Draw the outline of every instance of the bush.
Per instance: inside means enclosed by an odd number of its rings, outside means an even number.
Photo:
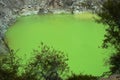
[[[48,46],[43,44],[42,42],[41,45],[41,49],[39,50],[33,50],[34,56],[34,58],[33,56],[30,62],[29,60],[29,64],[26,66],[25,71],[25,72],[21,74],[21,76],[16,73],[18,73],[18,69],[21,67],[22,67],[20,63],[19,58],[16,57],[14,51],[11,51],[10,54],[3,59],[0,64],[0,80],[62,80],[65,73],[66,74],[69,70],[69,68],[67,63],[68,59],[68,58],[64,53],[64,52],[56,50]]]

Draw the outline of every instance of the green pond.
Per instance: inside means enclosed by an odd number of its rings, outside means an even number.
[[[6,34],[6,40],[11,48],[15,50],[19,50],[17,53],[19,57],[23,59],[23,64],[26,64],[27,61],[31,59],[30,58],[32,54],[33,49],[39,48],[38,47],[42,41],[43,43],[53,47],[57,50],[59,50],[64,51],[67,55],[68,53],[69,60],[68,65],[69,63],[70,69],[70,70],[76,73],[80,73],[96,75],[98,76],[102,74],[103,72],[108,71],[108,67],[104,65],[104,63],[109,54],[106,54],[106,50],[104,50],[101,48],[98,47],[101,46],[102,42],[103,38],[104,40],[105,27],[104,25],[96,23],[93,18],[96,15],[94,15],[87,13],[83,13],[85,14],[73,15],[68,15],[64,14],[58,15],[37,15],[25,16],[18,18],[17,22],[9,28]]]

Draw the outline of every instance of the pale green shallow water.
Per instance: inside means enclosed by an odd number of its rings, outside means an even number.
[[[73,72],[78,73],[83,72],[81,73],[96,75],[100,75],[104,72],[108,70],[109,69],[105,66],[104,65],[104,58],[105,60],[108,55],[105,52],[105,51],[100,48],[97,47],[102,44],[102,40],[105,32],[104,30],[104,26],[101,24],[99,24],[95,23],[93,19],[91,14],[82,14],[78,15],[39,15],[41,16],[36,15],[24,17],[19,18],[17,22],[11,27],[9,29],[7,33],[6,34],[6,38],[8,43],[11,48],[16,50],[19,49],[19,51],[18,53],[21,58],[23,58],[23,63],[24,63],[28,60],[31,55],[32,49],[34,49],[38,47],[41,42],[41,41],[50,46],[52,46],[56,49],[61,50],[67,53],[69,57],[69,64],[70,68]],[[26,57],[25,55],[26,53]]]

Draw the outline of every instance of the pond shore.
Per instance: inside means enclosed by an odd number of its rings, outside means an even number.
[[[56,2],[53,2],[51,6],[50,3],[47,3],[51,1],[46,2],[48,1],[46,0],[40,0],[39,2],[37,1],[32,2],[31,0],[27,1],[28,0],[21,1],[23,0],[19,1],[13,0],[6,1],[8,0],[1,0],[0,3],[0,53],[9,53],[5,51],[7,51],[7,49],[5,45],[7,43],[6,41],[2,41],[4,40],[3,38],[5,37],[5,33],[9,27],[15,23],[16,22],[16,18],[19,16],[25,16],[34,14],[38,14],[38,13],[40,14],[51,13],[55,13],[53,12],[55,11],[54,10],[52,11],[53,8],[57,8],[60,6],[56,5],[55,6]],[[56,13],[61,13],[57,11],[58,12],[55,12]],[[51,9],[51,10],[49,9],[50,7]],[[64,11],[63,11],[64,13],[66,12]]]
[[[65,0],[67,1],[63,0],[18,0],[20,1],[12,0],[0,0],[0,53],[9,53],[5,51],[8,51],[6,46],[4,45],[9,43],[6,42],[8,41],[3,41],[5,36],[5,34],[8,28],[16,22],[17,17],[24,16],[26,16],[36,14],[72,14],[70,13],[74,14],[78,14],[81,13],[85,11],[92,11],[89,9],[87,9],[87,6],[84,6],[82,5],[83,3],[88,4],[80,0]],[[94,6],[91,6],[91,9],[96,8],[95,4]],[[96,4],[93,2],[92,2],[92,3]]]

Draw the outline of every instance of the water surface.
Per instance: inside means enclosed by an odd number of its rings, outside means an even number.
[[[108,70],[109,69],[105,66],[104,65],[104,61],[108,55],[106,53],[103,49],[99,48],[101,45],[104,38],[104,32],[105,34],[104,26],[101,24],[97,24],[92,17],[94,16],[90,14],[81,14],[79,15],[37,15],[27,16],[19,18],[15,24],[9,28],[9,29],[6,34],[6,38],[8,43],[11,48],[16,50],[19,49],[19,51],[17,54],[23,59],[23,63],[26,63],[29,59],[32,54],[32,50],[36,48],[40,45],[41,41],[50,46],[53,46],[55,49],[64,51],[64,52],[68,54],[69,58],[69,62],[70,70],[71,70],[76,73],[82,73],[96,75],[100,75],[104,72]]]

